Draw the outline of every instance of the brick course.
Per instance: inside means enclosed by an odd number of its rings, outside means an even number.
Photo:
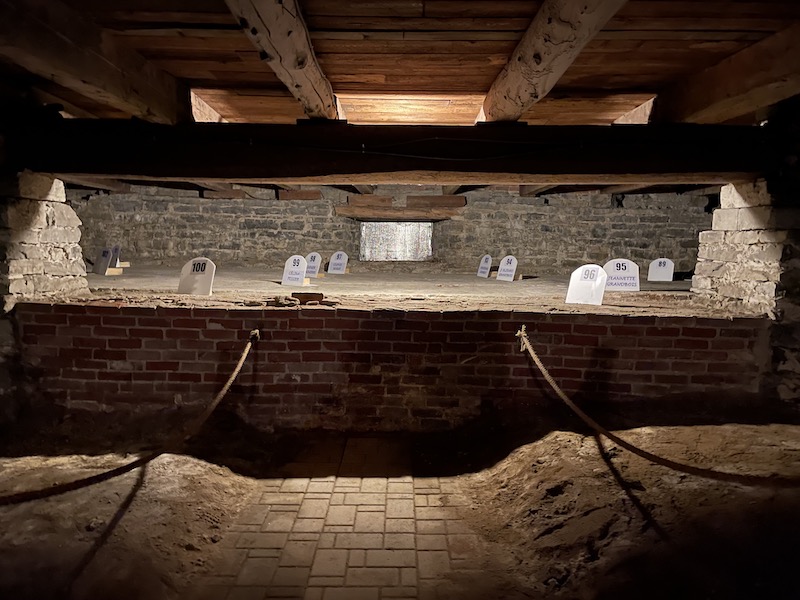
[[[481,312],[446,312],[360,311],[321,307],[241,310],[18,304],[15,313],[20,328],[23,359],[38,376],[41,389],[54,401],[75,409],[156,410],[187,404],[205,404],[227,379],[252,328],[259,328],[263,334],[225,402],[236,404],[255,425],[268,428],[326,428],[360,430],[428,430],[452,427],[478,415],[481,402],[536,402],[549,393],[513,337],[520,325],[526,323],[533,344],[551,373],[569,393],[613,400],[686,394],[756,394],[770,358],[758,350],[765,345],[771,323],[766,319],[716,320],[712,319],[594,315],[564,315],[497,311]]]

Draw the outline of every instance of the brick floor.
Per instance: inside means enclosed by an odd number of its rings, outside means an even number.
[[[283,598],[300,598],[306,600],[363,600],[449,598],[447,581],[460,573],[479,577],[487,555],[486,544],[461,518],[459,511],[469,504],[453,479],[412,477],[406,459],[411,453],[399,442],[383,438],[355,437],[336,443],[328,439],[303,451],[294,463],[285,466],[286,478],[262,480],[263,490],[256,503],[244,509],[221,543],[223,547],[209,574],[185,598],[192,600],[223,600]]]

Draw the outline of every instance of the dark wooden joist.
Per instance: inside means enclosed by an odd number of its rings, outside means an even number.
[[[602,193],[613,194],[626,194],[644,190],[652,186],[639,184],[633,183],[635,184],[609,186],[605,187],[600,190]]]
[[[654,103],[652,120],[663,122],[720,123],[746,115],[770,106],[800,93],[800,22],[750,46],[714,65],[679,82],[658,95]]]
[[[120,193],[125,193],[130,191],[130,185],[117,179],[84,177],[67,174],[68,175],[58,174],[57,177],[65,182],[65,183],[85,188]]]
[[[393,203],[393,197],[389,196],[363,195],[350,195],[347,202],[349,206],[354,207],[383,208],[391,208]]]
[[[532,181],[545,181],[551,184],[710,184],[753,179],[778,164],[770,129],[739,126],[660,125],[607,127],[599,126],[506,126],[488,125],[471,127],[353,126],[330,122],[301,125],[190,124],[172,127],[134,121],[58,119],[48,121],[10,121],[2,132],[9,167],[43,172],[114,177],[127,180],[215,181],[282,185],[301,184],[405,183],[420,184],[522,184]]]
[[[546,96],[585,47],[624,4],[627,0],[544,0],[527,30],[506,65],[493,83],[485,99],[478,120],[493,121],[516,121],[534,104]]]
[[[278,192],[278,200],[298,200],[309,201],[320,200],[322,196],[321,190],[316,189],[298,190],[288,190],[280,189]]]
[[[343,118],[330,83],[320,67],[314,52],[308,30],[303,19],[300,7],[296,0],[226,0],[227,5],[259,52],[263,62],[269,66],[292,94],[300,102],[308,116],[314,118],[337,119]]]
[[[375,186],[363,184],[358,185],[354,185],[355,189],[360,193],[366,195],[373,194],[375,190]]]
[[[191,108],[188,89],[171,76],[152,65],[139,54],[116,42],[112,35],[85,18],[81,13],[57,0],[0,0],[0,56],[33,73],[98,102],[145,120],[161,123],[176,123],[191,120]]]
[[[540,185],[519,185],[519,195],[523,197],[535,197],[537,194],[542,193],[556,186],[550,184],[544,184]]]

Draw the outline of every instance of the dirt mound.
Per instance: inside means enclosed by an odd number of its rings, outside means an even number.
[[[465,485],[480,508],[472,511],[473,524],[491,540],[510,546],[517,560],[516,574],[544,597],[587,599],[614,598],[795,598],[794,566],[800,554],[795,546],[800,527],[800,490],[749,488],[690,477],[649,463],[605,442],[605,460],[594,437],[558,431],[520,448],[496,465],[470,477]],[[645,427],[620,434],[633,443],[673,459],[736,473],[800,476],[800,444],[797,427],[785,425],[726,425],[721,426]]]

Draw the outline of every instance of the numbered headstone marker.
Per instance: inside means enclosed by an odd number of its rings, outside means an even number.
[[[511,255],[506,255],[500,262],[498,269],[497,280],[502,281],[513,282],[514,280],[517,267],[517,259]]]
[[[306,277],[315,278],[318,276],[321,267],[322,261],[321,256],[318,252],[313,252],[308,254],[305,259],[307,263],[306,272]]]
[[[481,259],[477,272],[478,277],[488,278],[491,270],[492,262],[492,257],[486,253]]]
[[[607,274],[606,290],[613,291],[640,291],[639,268],[637,264],[627,259],[613,259],[605,264],[603,268]]]
[[[299,255],[294,255],[286,260],[282,278],[281,284],[285,286],[303,286],[305,283],[305,278],[307,266],[307,262],[305,258]]]
[[[345,274],[348,261],[348,255],[342,251],[338,251],[331,256],[327,271],[328,274]]]
[[[111,250],[111,258],[110,267],[120,267],[120,259],[121,249],[120,245],[114,245]]]
[[[210,259],[202,257],[196,257],[185,264],[182,269],[178,291],[179,294],[206,295],[211,296],[216,268],[216,266]]]
[[[673,280],[674,272],[674,262],[667,258],[659,258],[652,261],[649,266],[647,279],[648,281],[663,282],[670,282]]]
[[[112,264],[112,249],[106,247],[100,250],[97,255],[92,269],[95,274],[106,275],[109,268]]]
[[[607,275],[603,268],[595,264],[586,264],[573,271],[571,276],[565,303],[574,304],[582,304],[601,305],[603,300],[604,292],[606,287]]]

